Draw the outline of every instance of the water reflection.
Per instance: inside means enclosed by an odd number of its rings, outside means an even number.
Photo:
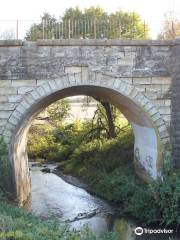
[[[71,229],[80,229],[84,225],[88,225],[92,231],[98,235],[108,231],[114,231],[118,234],[119,240],[134,240],[138,239],[147,240],[158,240],[162,239],[164,240],[168,240],[171,238],[164,236],[156,235],[152,236],[148,235],[136,236],[134,232],[136,225],[132,222],[123,218],[119,218],[115,217],[113,209],[109,204],[103,200],[91,195],[83,189],[72,185],[66,182],[62,179],[54,174],[50,173],[42,173],[39,167],[33,167],[31,172],[32,184],[32,200],[31,205],[32,211],[35,215],[40,216],[47,217],[51,215],[58,217],[60,222],[69,222]],[[97,211],[97,214],[95,214],[91,217],[77,220],[77,216],[82,215],[86,212],[88,214],[94,212],[92,211]],[[52,168],[56,166],[51,166]]]

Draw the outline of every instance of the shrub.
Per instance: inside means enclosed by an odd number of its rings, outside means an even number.
[[[8,162],[7,155],[8,155],[6,145],[3,139],[1,137],[0,139],[0,189],[4,190],[2,191],[7,191],[9,183],[9,172],[10,170]]]
[[[117,238],[110,233],[105,235],[101,237],[96,237],[87,227],[83,227],[81,231],[71,231],[67,225],[60,225],[58,219],[49,219],[43,220],[32,215],[28,213],[24,210],[11,205],[1,201],[0,204],[0,239],[6,240],[6,239],[29,240],[87,240],[117,240]]]

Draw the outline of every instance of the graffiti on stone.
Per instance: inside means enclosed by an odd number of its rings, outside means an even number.
[[[145,163],[148,167],[148,168],[152,169],[154,167],[152,166],[153,158],[150,156],[146,156]]]

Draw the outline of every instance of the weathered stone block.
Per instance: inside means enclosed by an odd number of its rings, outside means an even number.
[[[16,104],[12,103],[0,103],[0,110],[11,111],[9,110],[14,110],[16,106]]]
[[[22,95],[9,95],[8,98],[8,102],[17,103],[21,101],[22,99]]]
[[[57,86],[55,81],[53,80],[49,80],[49,84],[51,88],[53,91],[57,89]]]
[[[47,82],[41,85],[44,90],[45,90],[46,94],[48,94],[52,92],[51,85],[50,87],[49,82]]]
[[[158,112],[151,117],[154,122],[159,120],[160,118],[161,120],[161,116],[159,112]]]
[[[119,58],[117,62],[117,65],[124,66],[128,66],[132,67],[136,64],[135,63],[133,58],[125,57],[123,58]]]
[[[36,100],[35,99],[32,95],[28,94],[25,98],[25,99],[30,105],[34,103],[35,103]]]
[[[169,77],[152,77],[152,84],[160,84],[164,85],[165,84],[171,84],[171,78]]]
[[[43,85],[39,86],[40,87],[36,88],[36,92],[38,92],[38,93],[41,97],[46,95],[47,94],[43,87],[41,86]]]
[[[10,95],[8,94],[16,95],[17,93],[17,89],[13,87],[3,87],[5,88],[0,87],[0,95],[5,95],[3,94]]]
[[[18,90],[18,94],[22,94],[22,95],[30,92],[35,88],[33,87],[19,87]]]
[[[13,124],[15,126],[18,124],[19,120],[19,119],[13,116],[11,116],[8,120],[8,122]]]
[[[0,126],[3,127],[6,125],[7,121],[6,119],[1,119],[0,122]],[[1,116],[0,115],[0,117],[1,117]]]
[[[169,135],[167,131],[167,130],[160,132],[160,134],[159,134],[161,138],[161,139],[169,137]]]
[[[0,87],[10,87],[11,85],[11,80],[0,80]]]
[[[81,73],[82,72],[81,67],[82,66],[65,66],[65,71],[64,69],[65,73],[73,74],[71,73]]]
[[[148,102],[144,107],[144,108],[146,111],[150,111],[150,109],[154,107],[152,103],[150,102]]]
[[[18,105],[16,109],[16,111],[17,111],[23,114],[25,113],[27,108],[23,105],[22,104],[22,103]]]
[[[164,115],[162,116],[164,120],[164,121],[170,123],[171,121],[171,115]]]
[[[3,136],[11,137],[12,135],[12,131],[7,129],[3,131]]]
[[[23,115],[23,109],[21,113],[20,107],[21,109],[21,105],[17,106],[20,108],[16,108],[19,110],[15,110],[12,115],[12,117],[14,117],[20,120],[21,120]]]
[[[131,93],[129,95],[130,98],[133,99],[135,98],[138,93],[138,90],[136,88],[132,88]]]
[[[162,126],[163,124],[164,126],[164,121],[161,119],[163,118],[159,119],[156,121],[155,120],[155,125],[158,127]]]
[[[138,77],[134,77],[136,78],[133,78],[133,84],[137,85],[146,84],[151,84],[151,78],[150,77],[144,78],[140,77],[142,78]]]
[[[151,85],[153,84],[150,85],[147,87],[148,91],[153,92],[162,92],[162,86],[160,85]]]
[[[12,112],[13,111],[8,111],[0,110],[0,119],[8,119],[10,116]]]
[[[0,96],[0,102],[7,102],[8,101],[8,97],[6,96]]]
[[[149,93],[148,88],[146,88],[146,92],[144,94],[148,99],[153,100],[157,99],[157,95],[156,92],[150,92]]]
[[[6,125],[6,129],[9,130],[13,131],[15,128],[15,126],[11,123],[9,121]]]
[[[170,91],[171,90],[171,86],[169,85],[162,85],[162,89],[161,87],[162,91],[162,93],[166,93]]]
[[[120,80],[125,82],[129,84],[132,84],[133,78],[125,77],[127,78],[120,78]]]
[[[148,112],[150,116],[152,116],[156,114],[157,113],[157,109],[154,107],[150,108],[150,110]]]
[[[145,93],[147,88],[147,85],[135,85],[136,89],[141,92]]]
[[[33,86],[31,87],[36,86],[36,80],[12,80],[12,86],[18,87],[22,87]]]
[[[169,114],[167,115],[171,114],[171,108],[167,106],[163,106],[165,107],[161,107],[157,108],[159,109],[160,114],[165,114],[163,115]]]
[[[170,107],[171,107],[171,102],[173,102],[169,99],[164,99],[164,105]]]
[[[47,79],[39,79],[41,80],[37,80],[37,86],[43,85],[42,84],[47,82],[49,80]]]

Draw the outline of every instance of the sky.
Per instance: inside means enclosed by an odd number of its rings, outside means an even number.
[[[112,0],[108,1],[104,0],[42,0],[31,0],[27,1],[23,0],[1,0],[0,9],[0,29],[1,33],[4,29],[16,29],[16,22],[12,20],[19,20],[19,26],[20,36],[29,26],[34,20],[39,20],[43,13],[44,12],[48,12],[53,15],[57,18],[62,15],[67,8],[72,7],[78,6],[81,8],[85,8],[98,5],[104,8],[108,12],[113,12],[119,9],[138,12],[141,16],[149,25],[151,29],[151,36],[154,38],[160,30],[164,17],[164,14],[172,10],[176,16],[180,19],[180,0]]]

